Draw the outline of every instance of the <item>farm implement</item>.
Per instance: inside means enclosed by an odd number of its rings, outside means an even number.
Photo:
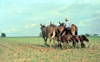
[[[60,46],[62,48],[61,42],[62,44],[63,42],[65,46],[67,42],[68,45],[68,41],[73,42],[73,46],[75,47],[75,44],[79,42],[80,41],[82,49],[84,47],[85,47],[84,41],[88,42],[89,46],[88,44],[88,48],[90,46],[89,41],[86,37],[85,35],[65,35],[61,36],[60,39],[59,37],[57,41],[58,41],[59,48]]]

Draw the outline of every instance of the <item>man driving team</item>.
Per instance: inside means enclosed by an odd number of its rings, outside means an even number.
[[[65,18],[65,24],[64,22],[65,27],[61,34],[60,33],[60,37],[62,35],[64,31],[66,31],[66,35],[69,33],[67,32],[71,30],[71,24],[68,19],[69,18]]]

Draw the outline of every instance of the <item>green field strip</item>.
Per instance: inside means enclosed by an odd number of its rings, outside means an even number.
[[[1,43],[0,44],[1,45],[10,49],[15,52],[17,52],[17,50],[12,47],[10,47]]]
[[[3,52],[5,51],[0,47],[0,51]]]

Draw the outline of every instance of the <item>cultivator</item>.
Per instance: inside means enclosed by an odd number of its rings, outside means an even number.
[[[58,44],[60,48],[61,46],[61,42],[64,43],[68,43],[68,41],[73,42],[73,45],[74,47],[76,42],[77,44],[80,40],[81,46],[82,47],[84,47],[86,45],[83,43],[84,41],[89,42],[89,41],[86,37],[85,35],[64,35],[62,36],[60,37],[62,38],[58,38]]]

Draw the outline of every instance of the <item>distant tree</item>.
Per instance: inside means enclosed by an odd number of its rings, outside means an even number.
[[[85,36],[92,36],[89,34],[85,34]]]
[[[1,37],[6,37],[6,34],[5,33],[1,33]]]
[[[42,37],[42,32],[40,32],[39,35],[39,37]]]
[[[98,36],[98,34],[94,34],[93,36]]]

